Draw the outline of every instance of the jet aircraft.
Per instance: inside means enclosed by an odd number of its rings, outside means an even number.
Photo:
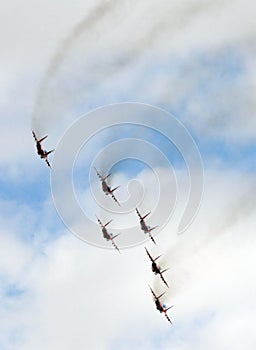
[[[116,197],[115,198],[114,191],[120,187],[121,186],[118,186],[112,189],[111,188],[106,182],[107,178],[111,176],[111,173],[104,177],[99,173],[95,167],[94,166],[95,172],[96,170],[97,175],[101,181],[102,185],[102,189],[105,194],[107,195],[111,195],[111,196],[116,203],[120,206],[120,204]]]
[[[149,212],[143,216],[142,217],[138,209],[136,207],[136,212],[140,220],[140,223],[141,229],[144,233],[149,235],[150,239],[152,240],[155,245],[156,243],[152,235],[151,234],[151,233],[154,229],[158,227],[159,226],[155,226],[151,228],[150,226],[145,223],[145,218],[149,215],[150,215],[151,212]]]
[[[54,149],[50,151],[48,151],[44,150],[41,144],[41,142],[45,140],[48,136],[45,136],[39,140],[37,138],[34,131],[32,129],[32,133],[34,138],[36,142],[36,146],[38,155],[43,159],[45,159],[46,162],[49,167],[51,168],[51,166],[48,160],[48,155],[54,151]]]
[[[116,244],[115,245],[114,239],[120,234],[117,234],[113,236],[113,234],[109,232],[108,231],[106,227],[113,221],[111,220],[109,221],[105,224],[102,223],[100,219],[96,216],[98,222],[102,229],[103,236],[107,241],[111,241],[111,242],[115,249],[119,251],[120,254],[120,251]]]
[[[156,296],[156,295],[150,286],[149,285],[152,294],[153,294],[155,304],[157,309],[160,313],[164,313],[165,316],[169,322],[173,325],[172,322],[167,313],[167,311],[173,307],[175,305],[168,307],[164,304],[160,302],[160,298],[165,294],[165,292],[158,296]]]
[[[169,288],[169,286],[165,279],[164,278],[162,274],[168,270],[168,268],[163,270],[161,270],[159,266],[156,264],[156,260],[160,258],[161,255],[160,255],[155,258],[152,257],[148,251],[146,247],[145,248],[146,252],[152,263],[152,270],[155,274],[155,275],[159,274],[160,276],[160,277],[167,287]]]

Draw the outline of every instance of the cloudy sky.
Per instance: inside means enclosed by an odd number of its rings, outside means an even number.
[[[127,349],[246,349],[255,349],[256,338],[253,326],[256,312],[255,253],[255,228],[256,85],[255,62],[256,48],[255,5],[252,0],[217,1],[179,0],[156,2],[152,0],[99,1],[25,1],[0,1],[0,58],[1,164],[0,235],[1,239],[0,270],[0,350],[100,349],[104,350]],[[95,212],[107,221],[112,214],[115,218],[112,228],[119,232],[131,227],[136,238],[119,240],[120,245],[135,247],[118,252],[93,246],[109,247],[92,221],[85,227],[77,217],[60,171],[70,157],[69,151],[80,139],[75,132],[64,146],[61,140],[66,131],[88,112],[113,103],[120,103],[115,115],[106,107],[85,117],[84,132],[92,136],[79,150],[73,170],[75,195],[86,217],[95,220]],[[190,181],[195,174],[202,175],[201,163],[195,161],[192,144],[186,141],[179,125],[184,125],[196,143],[204,164],[204,192],[200,209],[188,229],[180,236],[177,231],[188,198]],[[170,312],[173,328],[156,309],[147,285],[152,286],[158,294],[167,289],[150,271],[150,264],[144,250],[145,244],[153,255],[163,254],[159,262],[161,266],[170,268],[165,276],[171,286],[162,300],[168,305],[176,305]],[[53,166],[52,184],[62,184],[56,198],[63,206],[71,227],[66,227],[54,206],[49,168],[36,155],[31,128],[40,136],[50,135],[44,142],[46,149],[56,148],[56,158],[49,156]],[[111,185],[122,184],[116,193],[126,211],[119,214],[109,198],[103,198],[98,180],[90,167],[94,161],[102,170],[114,166]],[[168,216],[165,226],[156,236],[157,247],[145,240],[130,205],[139,205],[142,211],[153,210],[148,222],[152,225],[163,224],[159,221],[163,212]],[[130,117],[125,102],[139,103],[140,120],[153,129],[132,125],[118,125],[98,131],[100,116],[111,126],[120,114],[120,123]],[[140,111],[141,104],[159,107],[158,117]],[[162,115],[166,111],[175,118],[177,129],[163,122]],[[69,229],[85,233],[88,244],[74,236]],[[199,180],[191,183],[191,191],[201,189]],[[66,147],[63,158],[59,157],[61,147]],[[113,166],[116,159],[130,158]],[[166,130],[164,136],[154,129]],[[95,242],[90,240],[93,235],[98,235]],[[166,139],[171,134],[173,143]]]

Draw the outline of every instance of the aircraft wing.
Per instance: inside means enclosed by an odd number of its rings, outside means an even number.
[[[142,220],[142,218],[141,214],[140,214],[138,209],[136,207],[136,212],[139,217],[140,220]]]
[[[148,287],[150,288],[152,295],[153,293],[153,295],[156,301],[158,298],[150,286]]]
[[[119,202],[113,193],[111,193],[111,196],[116,203],[120,206],[121,206]]]
[[[160,273],[159,273],[162,280],[169,289],[169,286],[165,279],[164,278],[162,274],[164,271],[161,272],[160,270]],[[166,270],[165,269],[165,271],[166,271]]]
[[[148,233],[150,238],[153,242],[156,246],[157,245],[153,237],[150,232],[150,230]]]
[[[154,260],[148,251],[146,247],[145,248],[146,252],[152,263],[154,262]]]
[[[101,175],[94,166],[95,172],[96,170],[97,176],[101,179],[99,180],[104,181],[103,177]]]
[[[34,131],[32,129],[32,134],[36,142],[39,140],[37,138]]]
[[[45,160],[48,166],[51,168],[51,166],[47,158],[45,158]]]
[[[153,294],[155,302],[157,301],[161,304],[159,300],[166,292],[164,292],[158,296],[156,296],[156,295],[150,286],[149,287],[150,289],[152,294]],[[163,312],[167,313],[166,312],[168,309]]]
[[[165,316],[167,320],[171,323],[172,326],[173,324],[171,320],[165,311]]]
[[[112,244],[117,251],[118,249],[119,254],[120,252],[120,251],[117,245],[115,244],[114,239],[114,238],[118,236],[118,235],[113,236],[115,237],[111,237],[111,240]]]
[[[96,216],[98,222],[102,228],[104,227],[102,223],[98,217]]]

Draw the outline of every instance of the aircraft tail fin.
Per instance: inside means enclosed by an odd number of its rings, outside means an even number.
[[[40,143],[45,140],[48,136],[47,134],[46,136],[45,136],[39,140],[37,141]]]
[[[165,268],[167,269],[161,270],[161,274],[167,271],[168,269],[169,271],[169,268]]]
[[[143,220],[151,214],[151,212],[148,212],[148,213],[144,215],[141,219]]]
[[[160,255],[158,256],[153,260],[155,261],[159,259],[162,255]]]
[[[157,228],[158,226],[159,225],[155,226],[151,228],[150,228],[149,232],[150,232]]]
[[[120,185],[118,186],[113,189],[111,189],[111,193],[112,193],[117,189],[121,186]]]
[[[109,225],[113,220],[111,218],[111,220],[107,222],[107,223],[103,225],[105,227]]]
[[[46,153],[47,156],[51,153],[55,151],[55,149],[53,149],[47,152]]]
[[[103,178],[103,182],[104,181],[113,174],[109,173],[108,175]]]
[[[165,313],[166,312],[173,307],[175,306],[173,305],[165,309]]]
[[[159,299],[167,292],[164,292],[158,296],[157,299]]]
[[[114,239],[120,235],[120,233],[119,233],[115,235],[111,238],[113,240]]]

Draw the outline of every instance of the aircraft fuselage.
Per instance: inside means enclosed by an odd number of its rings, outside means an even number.
[[[145,231],[144,232],[144,233],[148,233],[148,227],[144,221],[142,219],[140,222],[141,230]]]
[[[44,150],[39,142],[38,141],[36,145],[37,149],[37,152],[38,154],[42,159],[47,157],[47,152]]]
[[[103,192],[107,195],[110,193],[110,188],[104,180],[102,183],[102,188]]]
[[[38,142],[37,141],[36,148],[37,146],[37,151],[38,155],[42,156],[40,157],[44,156],[44,150],[42,148],[41,144]]]
[[[163,312],[163,308],[160,301],[157,299],[156,298],[155,303],[157,310],[160,310],[158,311]]]
[[[159,272],[159,269],[156,263],[154,262],[152,262],[152,271],[156,274],[160,273]]]
[[[111,238],[111,237],[106,228],[104,227],[102,230],[103,236],[106,240],[110,240]]]

